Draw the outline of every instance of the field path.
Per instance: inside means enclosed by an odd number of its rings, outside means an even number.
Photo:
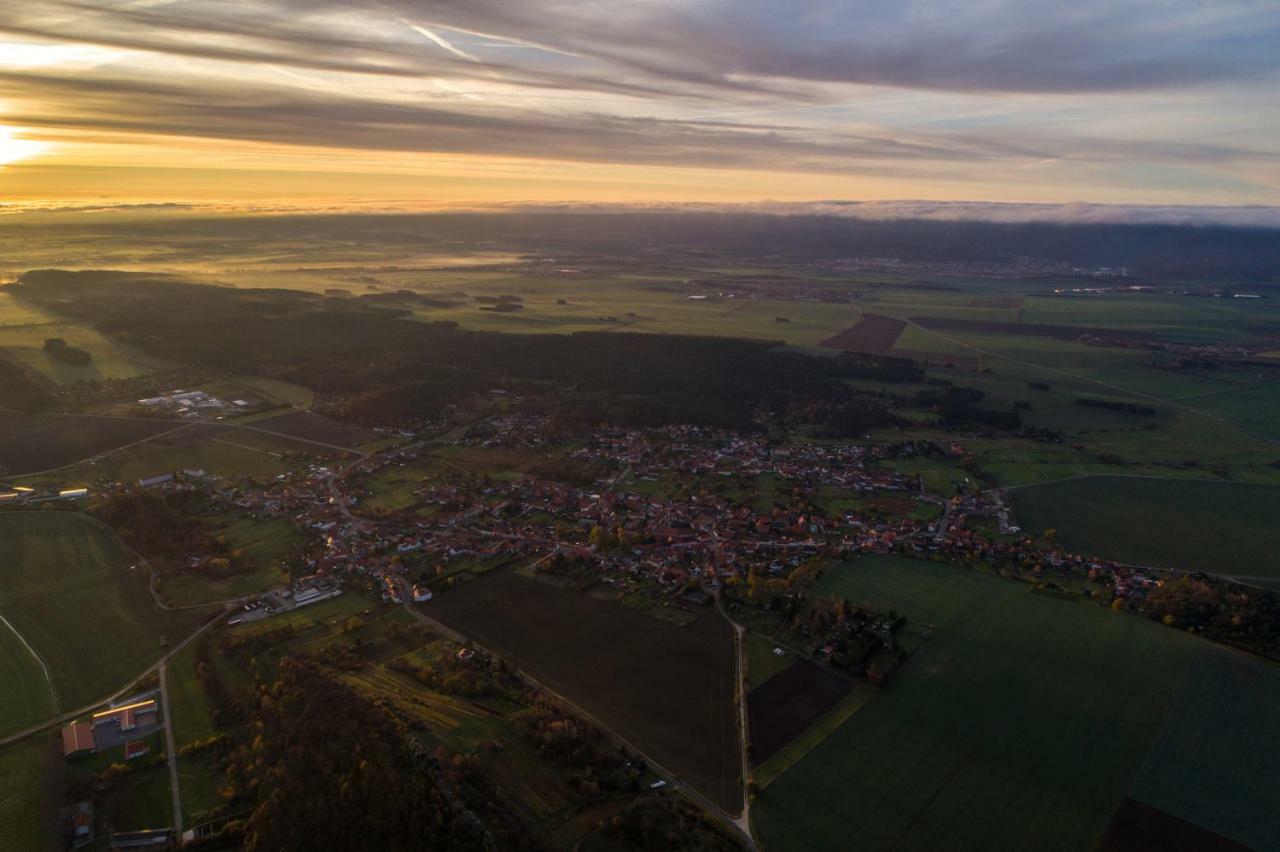
[[[167,663],[162,662],[158,669],[166,745],[167,762],[170,779],[173,814],[174,831],[177,837],[181,838],[183,831],[183,823],[179,780],[177,766],[177,755],[172,720],[172,715],[167,688]]]
[[[747,628],[733,620],[725,609],[718,591],[713,595],[718,610],[735,632],[735,668],[736,680],[734,696],[738,719],[740,754],[740,775],[742,783],[743,808],[741,814],[733,821],[747,837],[753,840],[750,812],[751,799],[749,786],[751,773],[748,753],[750,732],[747,696],[747,651],[746,646]]]
[[[48,686],[51,698],[51,705],[56,715],[60,709],[60,703],[47,665],[43,658],[7,618],[0,614],[0,620],[19,640],[41,667]]]

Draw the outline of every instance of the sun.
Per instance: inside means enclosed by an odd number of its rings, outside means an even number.
[[[0,166],[10,164],[36,155],[44,151],[47,147],[44,143],[20,138],[16,134],[16,130],[11,127],[0,126]]]

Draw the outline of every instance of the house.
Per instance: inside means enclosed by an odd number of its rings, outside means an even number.
[[[427,588],[415,585],[412,590],[413,600],[416,602],[423,602],[430,601],[433,597],[433,592]]]
[[[63,727],[62,734],[63,749],[65,758],[70,758],[77,755],[94,752],[95,748],[91,726],[88,722],[80,721],[75,721]]]

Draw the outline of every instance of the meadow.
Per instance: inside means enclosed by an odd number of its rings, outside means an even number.
[[[60,384],[94,380],[128,378],[174,365],[148,355],[135,348],[106,337],[90,326],[72,321],[17,299],[0,288],[0,346],[13,358]],[[50,338],[61,338],[70,345],[88,351],[92,356],[92,362],[85,366],[72,365],[53,357],[43,349],[44,341]]]
[[[739,751],[732,699],[735,673],[733,638],[729,625],[712,610],[687,627],[677,626],[616,604],[501,570],[459,585],[422,606],[423,611],[508,658],[540,682],[582,707],[699,791],[732,812],[741,805]]]
[[[928,626],[933,633],[891,683],[765,789],[752,812],[761,837],[770,850],[993,848],[1079,849],[1096,847],[1121,801],[1130,794],[1130,780],[1160,740],[1162,728],[1205,658],[1211,670],[1229,664],[1235,654],[1132,615],[1031,593],[1027,585],[946,565],[897,557],[863,557],[827,571],[816,591],[906,612],[915,626]],[[1251,796],[1265,788],[1277,756],[1272,750],[1253,769],[1238,769],[1228,778],[1206,778],[1174,752],[1161,769],[1202,794]],[[1226,682],[1210,699],[1222,713],[1250,719],[1268,712],[1263,692]],[[1206,736],[1215,723],[1212,714],[1183,728],[1185,737]],[[1268,664],[1257,675],[1273,685],[1280,672]],[[1194,822],[1197,814],[1180,808],[1171,815]],[[1248,739],[1248,732],[1236,731],[1234,740]],[[1225,780],[1228,789],[1210,789]]]
[[[0,848],[16,850],[56,849],[50,817],[52,804],[48,782],[55,772],[54,768],[61,759],[60,750],[52,738],[36,736],[0,748],[0,824],[3,828]]]
[[[149,593],[147,570],[133,562],[111,535],[85,517],[64,512],[0,513],[0,564],[5,580],[0,586],[0,611],[46,661],[61,709],[71,709],[109,694],[143,672],[163,654],[166,648],[186,637],[212,614],[204,610],[167,611],[157,608]],[[6,718],[5,730],[21,728]]]
[[[305,544],[307,539],[291,521],[282,518],[262,520],[245,517],[215,517],[208,519],[213,536],[225,539],[232,548],[243,550],[253,563],[250,569],[222,578],[212,578],[195,571],[180,571],[161,574],[156,579],[156,589],[166,601],[175,606],[185,606],[231,599],[259,593],[284,585],[288,579],[282,563],[283,558]]]
[[[1019,488],[1009,493],[1022,527],[1029,531],[1056,530],[1058,538],[1069,551],[1144,565],[1246,577],[1280,578],[1280,528],[1275,521],[1280,510],[1280,487],[1226,482],[1098,476]]]

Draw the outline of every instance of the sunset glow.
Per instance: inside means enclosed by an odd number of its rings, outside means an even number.
[[[1162,1],[1157,15],[1144,5],[997,1],[955,16],[938,0],[888,4],[706,0],[697,3],[587,4],[558,0],[344,4],[241,0],[224,3],[9,3],[0,15],[0,102],[11,131],[0,155],[7,164],[0,195],[51,202],[86,195],[123,201],[200,199],[419,204],[507,201],[721,201],[916,198],[1010,202],[1268,205],[1280,203],[1280,102],[1275,97],[1279,48],[1270,4]],[[32,154],[56,151],[56,163]]]

